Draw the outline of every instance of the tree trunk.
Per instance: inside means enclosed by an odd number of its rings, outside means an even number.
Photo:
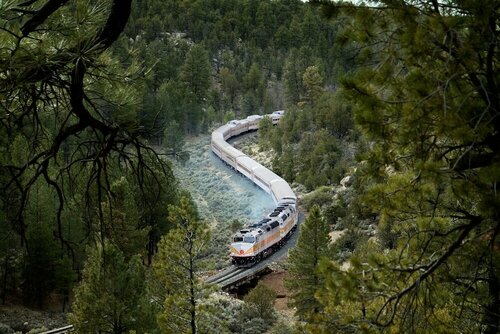
[[[196,304],[194,286],[194,278],[193,258],[190,253],[190,274],[189,272],[190,280],[190,293],[191,315],[191,330],[192,334],[196,334],[197,333],[196,328]]]

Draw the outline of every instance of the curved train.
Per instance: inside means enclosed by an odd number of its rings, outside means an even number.
[[[270,117],[273,124],[277,124],[284,115],[284,111],[276,111],[270,115],[255,115],[249,116],[245,119],[231,121],[212,132],[211,149],[224,162],[242,174],[271,195],[276,206],[274,210],[261,220],[242,229],[233,236],[230,248],[233,265],[240,267],[249,267],[275,251],[284,244],[296,228],[298,220],[297,199],[289,184],[285,180],[232,146],[226,142],[229,138],[237,136],[250,131],[258,130],[260,120],[264,117]]]

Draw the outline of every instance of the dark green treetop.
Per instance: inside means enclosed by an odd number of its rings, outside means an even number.
[[[362,180],[369,187],[362,203],[379,214],[379,229],[392,236],[393,242],[371,240],[351,260],[352,267],[346,272],[327,261],[323,266],[326,284],[320,298],[327,311],[317,329],[334,328],[343,331],[377,331],[381,329],[398,332],[474,332],[497,333],[500,325],[500,255],[499,251],[500,213],[500,198],[497,193],[497,184],[500,179],[499,56],[498,43],[499,1],[386,1],[370,1],[373,6],[356,6],[344,3],[328,4],[324,7],[327,14],[342,14],[348,23],[343,36],[359,52],[357,59],[359,67],[343,80],[343,89],[353,105],[355,118],[372,145],[367,155]]]

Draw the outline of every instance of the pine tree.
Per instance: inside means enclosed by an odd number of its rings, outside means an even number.
[[[323,85],[324,85],[323,79],[321,75],[317,66],[310,66],[306,68],[306,69],[303,75],[302,79],[305,90],[305,100],[311,104],[315,104],[324,91]]]
[[[289,260],[289,269],[290,277],[286,282],[286,286],[291,292],[291,300],[290,305],[296,308],[296,314],[302,319],[309,319],[322,311],[323,307],[316,298],[315,295],[318,290],[324,283],[322,278],[318,270],[321,258],[328,256],[329,238],[329,229],[325,220],[321,215],[319,207],[316,205],[312,207],[306,220],[300,227],[300,236],[295,248],[290,251]]]
[[[164,130],[164,145],[167,149],[167,153],[176,159],[181,161],[185,161],[189,158],[188,153],[183,150],[184,144],[185,143],[184,139],[184,135],[178,121],[172,120]]]
[[[376,7],[357,7],[343,3],[326,7],[330,14],[342,12],[349,15],[344,36],[360,51],[357,60],[362,66],[343,80],[344,91],[353,105],[356,120],[372,144],[363,166],[362,181],[368,188],[362,204],[379,214],[379,231],[395,240],[389,243],[369,241],[351,259],[351,269],[345,272],[330,262],[324,262],[325,287],[319,295],[326,312],[322,320],[323,328],[332,327],[341,330],[377,330],[384,328],[393,332],[470,332],[497,333],[500,327],[500,254],[498,250],[500,226],[500,198],[497,193],[497,184],[500,179],[500,118],[498,66],[500,62],[498,25],[500,18],[498,1],[478,0],[470,1],[375,1]]]
[[[162,310],[158,315],[158,322],[163,332],[170,333],[187,333],[196,334],[198,326],[199,299],[203,297],[207,289],[197,276],[197,272],[201,269],[201,256],[208,242],[207,226],[200,222],[195,205],[190,197],[182,196],[179,206],[169,206],[169,219],[175,227],[165,236],[161,240],[158,246],[159,251],[155,258],[153,266],[153,290],[157,299],[162,300]]]
[[[200,104],[206,97],[208,90],[211,84],[211,67],[208,54],[202,45],[194,45],[187,53],[185,61],[180,70],[180,80],[187,86],[189,90],[195,97]]]
[[[127,261],[119,249],[108,242],[105,242],[105,248],[97,247],[89,251],[89,255],[83,273],[82,281],[75,291],[75,297],[70,318],[71,323],[75,326],[77,333],[127,333],[131,331],[146,332],[154,328],[153,314],[151,312],[150,303],[145,292],[145,272],[139,256],[135,256]]]
[[[259,129],[258,133],[259,139],[259,146],[263,149],[267,149],[269,145],[268,143],[271,135],[272,135],[273,126],[272,121],[270,117],[263,117],[259,122]]]
[[[229,110],[234,109],[235,105],[236,97],[237,97],[240,84],[237,79],[235,75],[226,67],[222,67],[219,74],[221,83],[221,90],[223,95],[224,103],[225,110]]]
[[[143,92],[142,87],[132,78],[137,78],[140,70],[129,57],[122,64],[110,47],[120,36],[130,15],[132,0],[86,2],[42,0],[38,1],[3,1],[0,6],[0,49],[11,51],[0,55],[1,114],[9,116],[0,124],[0,149],[3,153],[0,162],[0,208],[9,208],[5,215],[9,236],[29,261],[24,271],[32,276],[24,282],[27,291],[33,290],[40,294],[50,294],[49,288],[68,290],[68,286],[54,286],[70,279],[68,267],[79,268],[84,254],[84,246],[96,231],[119,231],[123,226],[110,226],[105,219],[103,207],[113,195],[112,185],[117,173],[126,173],[140,182],[170,171],[170,167],[143,139],[144,132],[136,118]],[[42,193],[53,203],[37,217],[33,218],[34,211],[30,206],[36,199],[37,188],[41,183],[47,185]],[[13,266],[2,257],[1,265]],[[45,282],[34,282],[47,274]],[[138,192],[148,192],[142,187],[137,187]],[[73,262],[66,263],[65,255]]]

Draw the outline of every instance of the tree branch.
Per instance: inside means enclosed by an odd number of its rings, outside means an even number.
[[[47,18],[51,15],[58,9],[64,5],[69,1],[67,0],[50,0],[40,9],[21,27],[21,31],[24,37],[32,32],[37,29],[37,27],[44,23]],[[30,4],[35,1],[30,1],[24,4]]]
[[[461,245],[472,229],[477,226],[482,222],[482,219],[472,216],[469,224],[463,226],[463,231],[459,236],[438,259],[435,260],[412,284],[396,294],[387,299],[387,300],[380,309],[376,317],[377,324],[387,328],[393,322],[399,302],[407,294],[414,290],[448,259]],[[380,323],[379,320],[383,312],[394,301],[390,319],[385,323]]]

